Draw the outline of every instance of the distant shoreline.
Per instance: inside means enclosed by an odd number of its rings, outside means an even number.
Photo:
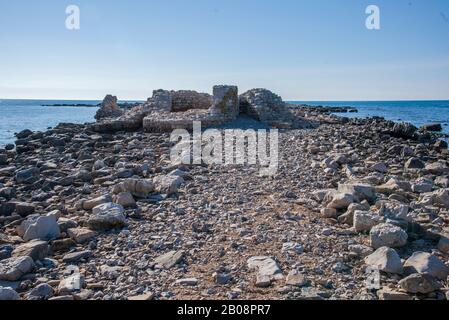
[[[53,104],[49,105],[45,104],[40,106],[47,107],[84,107],[97,108],[101,106],[101,104],[94,105],[92,104]]]

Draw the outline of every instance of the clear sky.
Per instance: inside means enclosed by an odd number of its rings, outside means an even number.
[[[237,84],[241,91],[256,87],[263,87],[273,90],[287,100],[358,100],[449,99],[449,0],[158,0],[0,0],[0,98],[102,99],[106,93],[118,94],[119,99],[145,99],[151,95],[153,89],[191,89],[210,92],[214,84]],[[80,7],[81,29],[77,31],[65,29],[66,7],[72,3]],[[365,8],[372,4],[379,5],[381,16],[381,30],[367,30]]]

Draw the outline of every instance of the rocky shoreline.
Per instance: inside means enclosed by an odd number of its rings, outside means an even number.
[[[346,300],[351,299],[376,300],[449,299],[449,169],[447,144],[425,128],[419,130],[409,124],[398,124],[378,118],[368,119],[348,119],[305,107],[283,105],[276,95],[257,89],[240,96],[245,112],[270,126],[279,128],[279,167],[276,176],[261,178],[257,167],[241,166],[171,165],[169,131],[154,132],[138,125],[145,117],[162,115],[157,123],[172,121],[174,116],[167,111],[153,110],[159,97],[213,100],[210,96],[188,93],[158,92],[148,103],[124,115],[116,112],[114,119],[104,119],[93,125],[62,124],[45,132],[22,131],[16,143],[0,150],[0,300],[57,300],[264,299]],[[116,111],[116,99],[110,96],[102,106],[101,115]],[[208,111],[203,107],[199,110],[183,111],[185,116],[195,112],[203,117]],[[134,125],[127,130],[109,130],[123,127],[123,123]],[[232,104],[226,104],[236,117]]]

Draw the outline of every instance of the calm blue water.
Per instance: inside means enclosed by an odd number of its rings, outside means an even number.
[[[41,131],[45,130],[49,127],[53,127],[62,122],[81,123],[90,122],[94,121],[94,118],[97,108],[82,107],[43,107],[42,104],[76,104],[80,103],[89,104],[98,104],[100,101],[64,101],[42,100],[4,100],[0,99],[0,146],[15,141],[14,134],[22,130],[27,129],[35,131],[39,130]]]
[[[290,103],[305,104],[316,106],[348,106],[355,107],[360,111],[357,113],[352,113],[338,114],[346,117],[355,118],[363,118],[375,116],[385,117],[385,119],[397,122],[403,121],[412,123],[418,127],[428,123],[441,123],[445,133],[449,134],[449,101],[389,101],[349,102],[325,102],[315,101],[311,102],[303,101],[296,101]]]
[[[25,129],[29,129],[35,131],[43,131],[50,127],[53,127],[62,122],[80,123],[95,122],[94,117],[98,109],[94,107],[46,107],[41,105],[68,104],[83,104],[96,105],[102,101],[86,100],[17,100],[0,99],[0,147],[8,143],[13,143],[15,140],[14,134]],[[126,101],[129,102],[136,102],[134,101]]]
[[[101,101],[78,101],[56,100],[4,100],[0,99],[0,146],[5,144],[15,142],[14,133],[19,132],[24,129],[39,130],[45,130],[49,127],[53,127],[62,122],[80,123],[93,122],[97,108],[79,107],[43,107],[42,104],[97,104]],[[438,122],[442,124],[445,133],[449,134],[449,101],[388,101],[366,102],[348,102],[292,101],[292,103],[302,103],[316,106],[320,105],[327,106],[350,106],[358,108],[359,113],[341,114],[348,117],[357,117],[361,118],[375,116],[380,116],[393,121],[404,121],[413,123],[418,127],[426,123]]]

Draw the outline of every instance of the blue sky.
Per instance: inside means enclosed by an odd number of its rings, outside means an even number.
[[[241,91],[256,87],[265,87],[277,92],[287,100],[356,100],[449,99],[449,0],[160,0],[38,0],[0,0],[0,98],[100,99],[107,93],[118,95],[120,99],[146,99],[154,89],[192,89],[209,92],[214,84],[237,84]],[[379,5],[381,12],[381,30],[376,31],[365,29],[365,8],[371,4]],[[72,4],[79,5],[81,12],[81,28],[78,32],[65,29],[66,7]]]

